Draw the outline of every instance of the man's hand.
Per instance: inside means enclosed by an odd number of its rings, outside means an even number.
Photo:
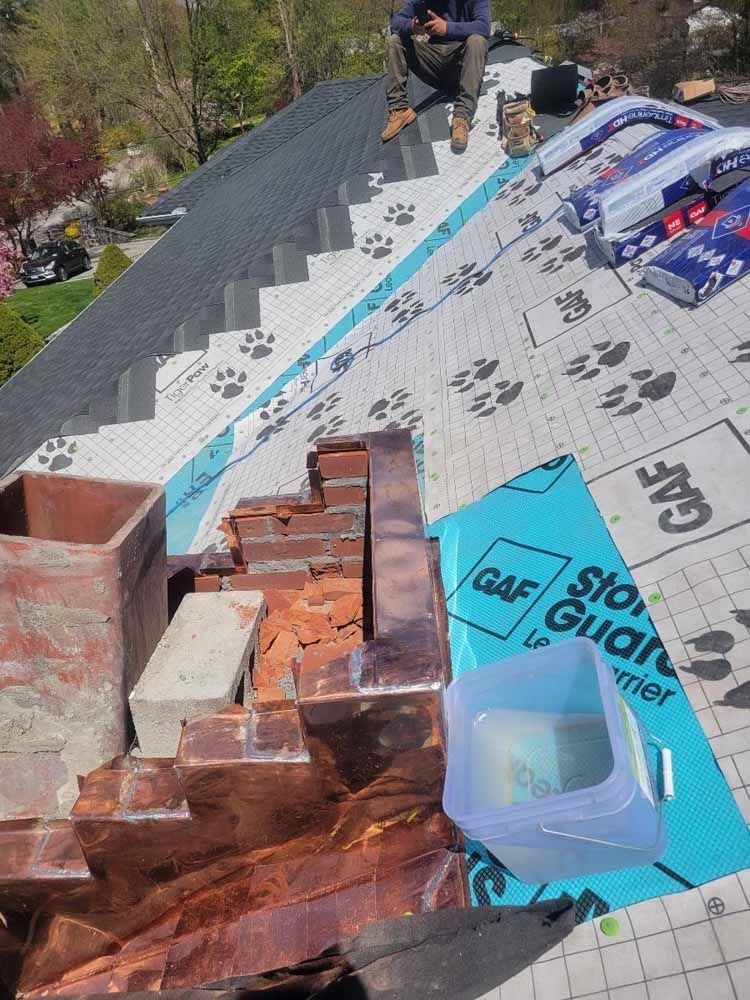
[[[445,36],[448,31],[448,22],[432,11],[428,9],[429,19],[424,26],[425,29],[429,35]]]

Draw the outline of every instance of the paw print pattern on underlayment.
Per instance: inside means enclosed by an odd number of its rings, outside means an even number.
[[[384,177],[381,175],[372,174],[369,175],[368,188],[371,199],[382,194],[383,192]]]
[[[542,220],[540,214],[536,211],[532,211],[518,218],[517,221],[523,233],[526,233],[535,228],[541,225]]]
[[[640,411],[644,405],[640,400],[647,400],[653,403],[661,401],[670,396],[676,384],[676,373],[669,371],[657,376],[651,368],[631,373],[630,377],[638,386],[637,399],[625,405],[627,394],[634,387],[627,383],[616,386],[603,394],[604,401],[600,408],[609,410],[621,407],[614,415],[619,416],[631,416]]]
[[[307,443],[312,443],[320,438],[332,436],[336,436],[344,426],[346,420],[336,412],[342,400],[341,394],[334,392],[316,404],[312,408],[306,415],[308,420],[320,421],[307,439]]]
[[[508,204],[512,207],[521,206],[528,198],[537,194],[542,189],[542,182],[538,182],[534,181],[526,187],[515,192],[508,200]]]
[[[586,245],[576,247],[568,247],[562,250],[559,257],[554,255],[540,267],[539,273],[544,274],[553,274],[561,271],[566,264],[571,263],[584,255],[586,251]]]
[[[625,361],[629,353],[631,346],[630,342],[620,342],[614,345],[610,340],[592,345],[592,349],[600,355],[592,361],[591,354],[584,354],[577,357],[568,362],[567,375],[571,377],[581,376],[575,380],[579,382],[593,380],[605,369],[613,369]]]
[[[500,127],[498,122],[493,122],[488,124],[487,129],[486,135],[491,138],[500,138]]]
[[[289,417],[279,416],[281,408],[287,405],[288,400],[279,398],[278,404],[274,405],[268,404],[260,413],[260,420],[272,421],[269,423],[265,423],[258,432],[255,438],[256,441],[267,441],[276,434],[280,434],[289,422]]]
[[[563,238],[562,233],[561,235],[545,237],[537,244],[530,246],[521,256],[521,261],[527,263],[535,261],[542,257],[546,253],[548,253],[555,249],[561,242]]]
[[[523,390],[525,384],[521,381],[513,382],[506,380],[490,383],[499,366],[499,360],[488,360],[483,358],[472,362],[472,368],[456,373],[449,385],[460,394],[473,393],[473,403],[467,410],[479,418],[490,416],[497,411],[498,406],[508,406],[518,398]]]
[[[645,262],[641,258],[637,258],[629,263],[629,271],[631,276],[634,277],[640,273],[645,267]]]
[[[466,296],[490,280],[493,272],[488,269],[480,269],[475,261],[463,265],[455,272],[450,273],[441,279],[441,284],[450,287],[453,292],[460,296]]]
[[[370,256],[375,260],[384,258],[390,255],[393,251],[394,242],[391,236],[386,237],[379,233],[375,233],[365,238],[365,244],[360,247],[361,251],[366,255]]]
[[[271,399],[266,405],[262,407],[259,413],[259,418],[264,421],[268,421],[273,420],[279,416],[290,401],[283,394],[279,394]]]
[[[374,403],[368,414],[369,420],[384,421],[391,418],[391,422],[382,428],[386,430],[405,429],[412,431],[417,429],[421,422],[421,413],[414,409],[406,409],[408,401],[412,398],[412,394],[403,387],[394,391],[389,398],[381,398]]]
[[[275,344],[275,336],[272,334],[265,335],[259,328],[254,331],[246,333],[244,338],[239,347],[240,352],[244,354],[250,354],[252,360],[258,360],[266,357],[272,354],[274,349],[271,345]]]
[[[221,394],[221,398],[226,399],[231,399],[240,395],[244,392],[247,379],[247,375],[245,371],[238,372],[234,368],[218,369],[214,376],[214,381],[209,384],[212,392]]]
[[[717,629],[684,641],[686,646],[693,646],[696,658],[691,657],[690,664],[680,669],[695,676],[700,680],[711,681],[722,681],[729,677],[733,668],[732,664],[727,657],[734,649],[736,642],[735,638],[729,631]],[[715,705],[740,709],[750,709],[750,681],[746,681],[738,686],[727,690],[722,699],[713,701]],[[747,628],[750,627],[750,610],[731,609],[730,613],[734,616],[738,624]]]
[[[495,197],[494,200],[500,202],[506,201],[517,194],[526,182],[526,177],[522,176],[521,178],[516,180],[512,183],[505,184]]]
[[[750,363],[750,341],[745,341],[732,348],[732,351],[740,352],[736,356],[731,359],[734,364]]]
[[[414,222],[416,208],[414,204],[405,205],[401,203],[398,203],[393,206],[389,206],[387,213],[383,218],[385,222],[394,224],[398,226],[404,226],[409,225]]]
[[[521,178],[515,181],[511,184],[506,184],[500,192],[495,197],[495,201],[506,202],[513,207],[522,205],[529,198],[537,194],[542,189],[542,182],[537,180],[533,174],[524,173]]]
[[[262,407],[259,413],[259,419],[265,423],[255,438],[259,442],[263,442],[282,431],[289,424],[289,417],[282,414],[289,402],[282,392],[278,394]]]
[[[425,311],[423,301],[419,299],[415,291],[411,290],[395,298],[384,308],[384,312],[389,314],[392,322],[394,325],[412,320]]]
[[[700,654],[691,659],[689,665],[680,668],[686,672],[692,674],[702,680],[717,681],[726,679],[731,672],[731,664],[725,656],[734,649],[735,639],[730,632],[723,630],[714,630],[691,639],[684,640],[685,646],[694,646],[694,654]],[[712,654],[707,657],[703,654]]]
[[[57,472],[70,467],[73,463],[72,457],[77,451],[77,443],[61,437],[47,441],[44,447],[37,455],[38,462],[43,466],[45,471]]]
[[[596,148],[573,164],[572,166],[582,172],[588,173],[592,177],[598,177],[600,173],[619,162],[621,158],[620,153],[611,153],[605,157],[605,148],[600,146]]]

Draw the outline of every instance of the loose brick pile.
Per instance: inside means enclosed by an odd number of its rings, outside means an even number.
[[[253,683],[258,701],[273,701],[293,697],[301,663],[321,666],[351,651],[363,641],[363,597],[361,581],[329,578],[316,583],[307,583],[303,591],[267,591],[268,617],[261,623],[259,638],[259,661],[253,671]]]
[[[229,545],[229,552],[208,554],[201,562],[195,580],[196,591],[235,590],[262,590],[268,606],[268,617],[262,622],[252,680],[256,700],[269,701],[295,698],[300,664],[323,666],[363,643],[363,603],[367,522],[368,454],[364,443],[353,441],[321,442],[307,460],[310,495],[244,499],[221,523]]]
[[[328,578],[362,579],[364,570],[368,460],[367,450],[362,449],[309,453],[308,464],[311,498],[292,497],[240,500],[237,507],[221,524],[227,536],[236,576],[229,574],[221,586],[249,590],[303,590],[306,584]]]

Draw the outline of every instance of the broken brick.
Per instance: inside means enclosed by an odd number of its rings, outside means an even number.
[[[326,627],[313,627],[306,625],[295,630],[300,643],[305,646],[321,642],[324,643],[335,641],[336,632],[326,624]]]
[[[356,623],[352,623],[339,630],[339,641],[344,641],[355,637],[358,645],[363,641],[363,632],[361,624]]]
[[[288,667],[301,651],[299,643],[294,633],[290,631],[281,631],[277,636],[265,655],[264,662],[271,670]]]
[[[340,597],[352,593],[362,594],[362,582],[359,580],[338,578],[340,579],[327,579],[323,578],[320,583],[324,594],[327,600],[335,600]]]
[[[259,643],[261,652],[266,653],[281,631],[288,630],[286,626],[286,622],[281,612],[277,611],[270,615],[261,622],[259,629]]]
[[[350,637],[334,644],[322,645],[318,644],[309,646],[305,649],[302,664],[304,669],[309,668],[313,669],[322,667],[335,660],[346,656],[360,644],[354,637]]]
[[[311,607],[321,607],[325,602],[325,597],[321,584],[309,582],[305,584],[304,593],[304,598]]]
[[[287,609],[299,599],[299,591],[276,590],[278,591],[269,590],[264,593],[268,610],[269,616],[276,611],[282,611]]]
[[[340,577],[342,572],[341,563],[336,561],[314,563],[310,564],[310,572],[313,580],[317,581],[323,578]]]
[[[211,575],[209,576],[199,576],[195,577],[195,593],[201,593],[219,592],[221,585],[221,578],[217,575]]]
[[[348,625],[361,615],[362,609],[362,595],[353,593],[337,598],[330,610],[328,616],[331,624],[340,628]]]
[[[226,578],[231,581],[231,590],[251,590],[266,591],[270,589],[294,590],[302,591],[308,579],[307,574],[302,570],[286,572],[255,574],[239,574]]]

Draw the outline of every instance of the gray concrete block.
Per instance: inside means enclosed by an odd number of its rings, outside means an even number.
[[[187,595],[153,654],[143,674],[131,693],[129,700],[142,754],[148,757],[174,757],[177,751],[183,720],[213,713],[233,703],[256,645],[259,623],[265,612],[265,600],[261,592],[218,592]],[[249,690],[249,677],[245,677],[245,691]]]

